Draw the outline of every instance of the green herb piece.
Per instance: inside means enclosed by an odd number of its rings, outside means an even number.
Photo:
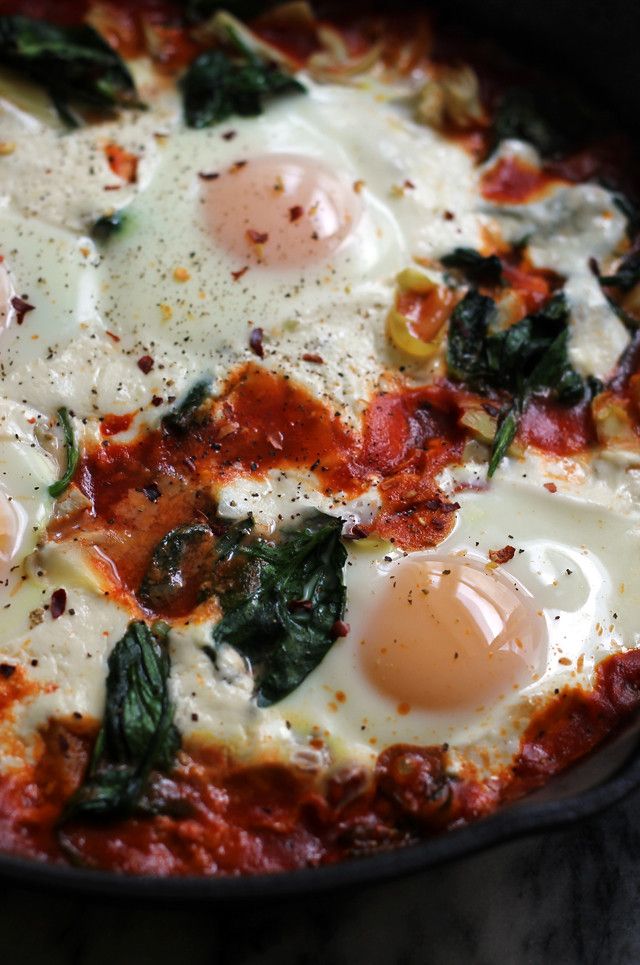
[[[82,103],[103,111],[119,107],[141,107],[133,80],[126,66],[116,51],[91,26],[59,27],[41,20],[17,15],[13,16],[0,16],[0,64],[11,68],[43,86],[49,94],[63,121],[71,126],[78,126],[78,119],[69,107],[69,103]]]
[[[492,300],[471,290],[453,311],[449,324],[447,362],[449,375],[480,392],[507,391],[513,398],[502,412],[493,444],[488,476],[492,476],[515,436],[520,419],[531,397],[541,393],[551,395],[564,404],[576,404],[592,388],[571,366],[567,353],[569,310],[563,294],[556,295],[539,311],[528,316],[503,331],[491,332],[489,328],[495,306]]]
[[[319,513],[305,520],[301,530],[283,532],[279,542],[273,543],[260,539],[249,545],[238,546],[231,558],[237,569],[230,587],[219,596],[224,616],[212,631],[215,650],[225,644],[231,645],[252,662],[256,677],[258,706],[267,706],[280,700],[297,688],[322,660],[332,645],[334,626],[343,618],[346,599],[343,571],[347,555],[341,540],[342,520]]]
[[[474,249],[459,247],[441,259],[442,265],[446,268],[459,270],[470,283],[477,285],[485,285],[489,286],[500,285],[502,278],[502,263],[497,255],[483,256]]]
[[[66,449],[67,465],[64,475],[57,481],[51,484],[48,488],[49,495],[55,498],[59,497],[68,487],[74,475],[79,458],[79,450],[76,444],[74,434],[73,428],[68,411],[65,407],[61,407],[57,413],[63,429],[64,441]]]
[[[214,535],[210,527],[204,523],[179,526],[167,533],[154,549],[150,562],[138,593],[138,597],[143,606],[153,612],[168,615],[181,615],[189,612],[197,605],[210,597],[213,592],[212,580]]]
[[[516,435],[519,421],[522,412],[520,400],[516,399],[511,406],[502,416],[497,428],[492,445],[492,449],[487,473],[489,478],[493,476],[498,466],[506,454]]]
[[[257,116],[263,112],[265,100],[284,94],[302,93],[306,90],[298,81],[273,64],[268,63],[242,44],[234,33],[229,37],[239,53],[235,58],[221,50],[209,50],[198,56],[188,69],[181,82],[186,123],[192,128],[203,128],[220,122],[234,115],[245,116]]]
[[[162,420],[162,426],[166,431],[183,434],[189,431],[197,421],[198,412],[211,393],[211,379],[205,378],[195,383],[189,390],[184,397]]]
[[[127,216],[122,212],[117,211],[110,215],[105,215],[99,218],[93,225],[91,229],[91,237],[99,243],[104,244],[108,242],[114,235],[121,233],[128,221]]]
[[[173,723],[174,710],[169,695],[170,661],[167,648],[168,626],[157,622],[150,630],[146,623],[135,620],[116,644],[108,660],[105,715],[83,783],[68,803],[61,821],[79,818],[109,818],[134,812],[153,813],[154,807],[146,797],[150,775],[153,770],[169,770],[180,744],[180,736]]]
[[[627,256],[622,262],[616,272],[612,275],[604,276],[600,276],[600,283],[605,286],[616,288],[625,293],[629,292],[632,289],[640,282],[640,251],[635,251]]]

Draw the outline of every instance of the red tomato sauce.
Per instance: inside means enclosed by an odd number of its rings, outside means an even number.
[[[571,407],[566,407],[543,398],[534,398],[527,405],[519,427],[518,438],[526,445],[531,445],[546,452],[558,455],[567,455],[583,451],[596,442],[596,434],[589,400],[585,401]]]
[[[528,164],[516,157],[505,157],[499,159],[495,165],[483,174],[480,184],[481,193],[487,199],[500,204],[519,204],[529,202],[546,194],[550,188],[562,183],[560,178],[549,173],[544,169]]]
[[[318,776],[275,762],[242,766],[222,749],[193,744],[179,753],[177,764],[169,775],[155,775],[171,813],[102,823],[76,822],[57,827],[60,811],[82,779],[95,735],[95,724],[79,721],[51,722],[42,735],[45,751],[36,765],[4,776],[0,784],[0,850],[85,867],[130,873],[183,876],[275,872],[327,864],[409,843],[467,825],[545,784],[549,778],[571,766],[629,721],[640,709],[640,650],[607,657],[596,670],[593,689],[566,688],[533,717],[522,739],[513,765],[493,777],[481,778],[470,767],[467,774],[453,776],[447,770],[447,748],[395,745],[382,751],[372,774],[357,766],[339,768],[328,776]]]
[[[382,508],[373,523],[373,530],[407,548],[433,546],[445,537],[453,524],[455,507],[444,500],[433,479],[447,463],[460,459],[465,434],[456,426],[457,412],[453,398],[431,388],[406,390],[375,397],[365,413],[361,432],[353,432],[334,412],[291,379],[272,373],[256,364],[242,366],[229,379],[223,392],[187,434],[161,429],[143,432],[133,442],[121,443],[110,437],[129,426],[114,416],[102,423],[104,442],[83,454],[76,476],[77,483],[92,503],[92,509],[50,533],[55,539],[76,538],[79,533],[101,530],[100,548],[113,564],[123,590],[134,594],[141,583],[155,545],[174,527],[215,517],[215,502],[210,489],[240,477],[262,479],[271,469],[313,471],[320,490],[328,495],[343,493],[350,498],[381,482]]]

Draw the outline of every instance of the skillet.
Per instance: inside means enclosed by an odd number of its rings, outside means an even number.
[[[640,786],[640,718],[574,768],[558,776],[540,791],[472,825],[414,845],[323,867],[271,875],[219,878],[162,878],[150,876],[130,876],[50,865],[21,858],[0,855],[0,878],[36,888],[95,894],[113,898],[183,901],[281,898],[379,881],[415,872],[494,846],[521,835],[553,831],[591,816],[616,803]],[[640,134],[640,81],[636,47],[640,29],[640,7],[632,0],[580,0],[541,0],[514,4],[506,0],[442,0],[428,5],[440,7],[446,17],[461,23],[467,31],[490,35],[535,64],[572,77],[605,108],[621,127],[637,139]]]

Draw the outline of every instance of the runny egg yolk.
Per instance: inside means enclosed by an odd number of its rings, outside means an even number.
[[[401,713],[413,708],[436,711],[458,710],[474,711],[488,702],[532,682],[546,663],[547,639],[544,619],[534,608],[532,599],[526,590],[500,574],[464,560],[430,561],[405,558],[380,572],[381,580],[365,625],[360,654],[365,674],[378,690],[396,702]]]
[[[359,199],[352,186],[315,158],[291,154],[270,154],[235,163],[223,172],[204,173],[204,205],[206,222],[216,242],[242,265],[263,265],[267,267],[296,268],[325,261],[334,253],[351,232],[360,215]]]

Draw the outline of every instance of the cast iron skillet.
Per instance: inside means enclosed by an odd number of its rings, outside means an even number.
[[[55,866],[19,858],[0,856],[0,876],[35,887],[97,894],[114,897],[177,900],[275,898],[388,879],[461,857],[528,833],[549,831],[594,815],[640,787],[640,719],[581,763],[549,783],[544,789],[469,827],[408,847],[343,862],[332,866],[278,874],[231,878],[180,878],[136,877]],[[534,3],[505,0],[434,0],[429,4],[439,6],[469,29],[494,36],[524,57],[575,78],[620,120],[620,126],[638,136],[640,131],[640,70],[637,65],[637,39],[640,34],[640,5],[634,0],[538,0]]]

